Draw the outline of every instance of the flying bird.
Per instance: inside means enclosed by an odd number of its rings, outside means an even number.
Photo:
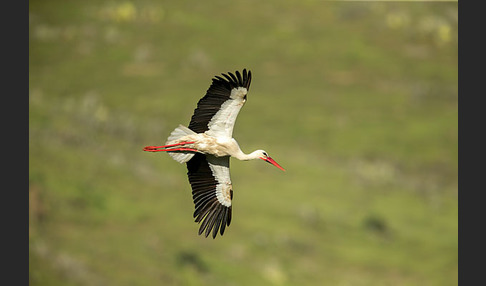
[[[188,127],[180,125],[172,131],[164,146],[147,146],[142,150],[152,152],[166,152],[177,162],[187,164],[189,182],[191,186],[195,210],[193,215],[196,222],[200,224],[199,235],[204,233],[206,237],[212,233],[213,240],[219,232],[222,236],[226,227],[230,225],[232,214],[232,207],[233,189],[230,177],[229,164],[231,157],[241,160],[260,159],[272,164],[281,170],[286,171],[263,150],[257,150],[249,154],[243,153],[237,142],[232,136],[234,126],[238,113],[246,101],[252,77],[251,71],[244,69],[241,74],[238,70],[234,74],[230,72],[213,77],[211,84],[204,97],[200,99],[195,110]]]

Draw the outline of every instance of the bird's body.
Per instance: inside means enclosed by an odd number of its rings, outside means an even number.
[[[222,74],[224,78],[216,76],[204,97],[200,99],[188,127],[180,125],[171,133],[165,145],[161,146],[146,146],[143,151],[157,152],[161,151],[168,152],[171,157],[180,163],[187,163],[189,181],[191,185],[195,207],[194,217],[198,223],[202,223],[199,230],[199,234],[205,233],[206,238],[211,232],[214,239],[218,231],[222,234],[231,221],[233,191],[229,171],[229,158],[233,157],[242,160],[262,159],[283,170],[265,151],[259,150],[246,154],[241,150],[236,140],[232,137],[233,129],[237,115],[246,101],[251,79],[251,72],[244,70],[242,75],[236,70],[236,77],[233,73]]]
[[[258,150],[249,154],[245,154],[240,148],[237,142],[234,138],[222,137],[214,137],[204,133],[198,133],[196,134],[186,135],[174,141],[168,141],[166,145],[178,146],[173,152],[180,151],[190,151],[202,153],[208,155],[213,155],[217,157],[229,156],[234,157],[240,160],[248,160],[257,159],[263,156],[260,151],[264,150]],[[168,153],[176,157],[178,153]],[[178,128],[184,127],[182,125]],[[162,149],[157,151],[163,151]],[[170,152],[172,151],[164,150]],[[183,150],[188,149],[190,150]]]

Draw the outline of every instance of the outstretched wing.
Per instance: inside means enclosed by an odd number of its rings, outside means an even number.
[[[227,137],[231,138],[236,118],[241,108],[245,103],[251,80],[251,72],[244,69],[241,75],[238,70],[234,73],[222,74],[223,77],[217,76],[212,79],[212,83],[204,97],[200,99],[195,110],[188,127],[196,133],[202,133],[207,131],[208,134],[217,137]]]
[[[199,236],[204,232],[206,237],[211,233],[214,239],[219,231],[222,236],[225,228],[230,225],[232,212],[232,207],[231,202],[233,194],[229,171],[229,157],[218,157],[196,153],[192,159],[187,162],[188,176],[192,189],[193,199],[195,206],[194,218],[196,223],[201,223],[199,230]]]

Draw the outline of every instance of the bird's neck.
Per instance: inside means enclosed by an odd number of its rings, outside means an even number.
[[[251,152],[253,153],[247,154],[243,153],[241,150],[237,150],[239,151],[235,153],[237,154],[234,154],[234,157],[240,160],[246,161],[248,160],[259,159],[259,156],[257,151]]]

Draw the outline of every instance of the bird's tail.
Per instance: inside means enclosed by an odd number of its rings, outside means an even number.
[[[176,142],[181,138],[188,135],[192,135],[196,134],[195,132],[188,128],[182,125],[179,125],[178,127],[173,130],[168,138],[166,145],[170,145],[175,143]],[[187,162],[193,157],[195,153],[190,151],[186,152],[183,151],[171,152],[169,150],[168,154],[175,160],[180,163],[185,163]]]
[[[172,131],[165,145],[161,146],[148,146],[144,147],[143,151],[154,152],[166,152],[175,160],[180,163],[185,163],[189,161],[194,155],[198,150],[194,148],[192,144],[196,143],[191,140],[186,140],[189,139],[185,136],[197,134],[195,132],[184,126],[180,125],[173,131]]]

